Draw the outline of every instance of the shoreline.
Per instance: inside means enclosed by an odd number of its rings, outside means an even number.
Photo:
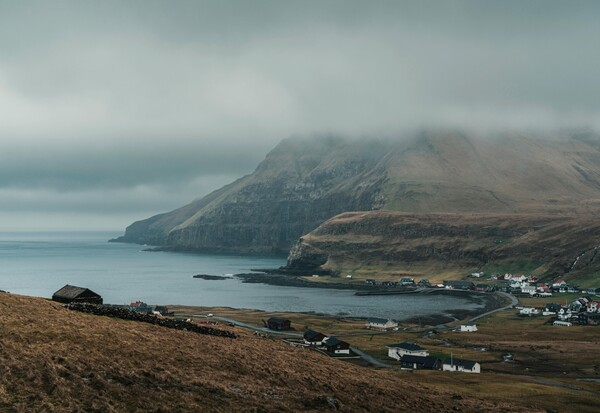
[[[482,304],[482,308],[472,309],[451,308],[440,313],[421,316],[414,316],[404,320],[400,320],[401,323],[434,326],[444,325],[448,323],[472,318],[503,307],[509,304],[505,297],[501,295],[464,290],[436,289],[431,288],[411,289],[401,290],[397,289],[389,290],[366,284],[350,283],[319,283],[308,281],[301,277],[270,273],[240,273],[233,276],[243,280],[244,283],[257,283],[261,284],[296,287],[355,290],[357,296],[413,295],[417,294],[426,297],[430,295],[432,299],[439,295],[457,296],[466,300],[471,303]],[[346,318],[342,316],[328,315],[337,318]],[[303,313],[301,312],[289,312],[293,313]]]

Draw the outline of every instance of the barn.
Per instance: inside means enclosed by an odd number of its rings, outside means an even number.
[[[101,296],[87,288],[79,287],[70,285],[66,285],[60,289],[53,294],[52,300],[63,303],[80,303],[103,304],[103,300]]]

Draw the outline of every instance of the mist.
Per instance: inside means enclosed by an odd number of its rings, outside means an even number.
[[[230,1],[97,1],[0,1],[0,229],[121,229],[133,220],[176,208],[252,171],[269,150],[284,138],[321,135],[400,137],[409,128],[451,127],[470,129],[515,129],[600,128],[600,59],[595,40],[600,38],[599,3],[590,1],[471,2],[331,1],[326,2]]]

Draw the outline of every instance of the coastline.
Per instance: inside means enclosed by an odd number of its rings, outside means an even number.
[[[446,310],[442,313],[423,316],[416,316],[402,321],[403,323],[433,326],[443,325],[447,323],[469,319],[488,312],[504,307],[509,303],[504,296],[492,293],[482,293],[473,291],[442,289],[422,289],[390,290],[366,284],[350,283],[320,283],[308,281],[302,277],[278,274],[256,273],[240,273],[233,276],[243,280],[244,283],[257,283],[282,286],[334,289],[357,290],[356,295],[363,296],[415,295],[431,296],[432,300],[437,295],[458,296],[472,303],[482,304],[482,308],[472,310],[459,308]]]

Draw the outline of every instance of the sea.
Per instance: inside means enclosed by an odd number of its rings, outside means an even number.
[[[277,256],[208,254],[144,251],[147,247],[135,244],[109,243],[108,240],[121,234],[113,232],[0,232],[0,290],[25,295],[50,298],[55,291],[67,284],[90,288],[102,296],[107,304],[126,304],[139,299],[149,304],[203,306],[217,306],[287,312],[312,312],[340,316],[393,318],[397,320],[441,314],[453,309],[475,310],[481,308],[482,304],[474,303],[464,298],[441,295],[433,297],[416,295],[376,296],[357,296],[350,290],[275,286],[262,284],[244,283],[232,274],[248,272],[254,268],[276,268],[285,264],[285,257]],[[195,274],[224,275],[227,280],[208,280],[193,278]]]

